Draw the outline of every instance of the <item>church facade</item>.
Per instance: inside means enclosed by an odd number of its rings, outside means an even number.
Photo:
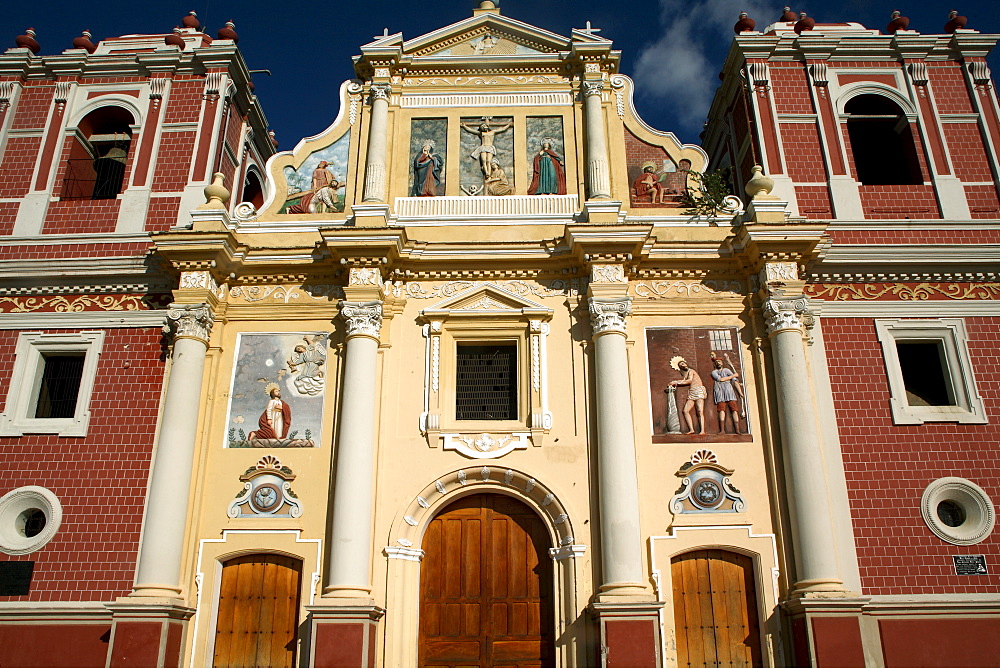
[[[172,35],[125,36],[41,57],[31,34],[0,57],[0,366],[9,381],[0,417],[0,451],[9,465],[0,482],[0,665],[602,666],[757,665],[982,665],[990,662],[1000,631],[1000,542],[994,530],[1000,436],[999,352],[1000,111],[985,57],[998,38],[950,22],[943,34],[781,20],[761,29],[741,19],[699,147],[648,126],[633,109],[634,88],[611,41],[588,27],[559,35],[508,17],[487,0],[466,19],[416,38],[387,34],[362,46],[330,127],[277,153],[230,25],[212,41],[192,19]]]

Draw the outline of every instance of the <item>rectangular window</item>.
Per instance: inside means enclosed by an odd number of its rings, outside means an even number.
[[[47,354],[43,353],[41,357],[43,366],[37,400],[33,418],[72,418],[75,413],[85,358],[84,353]]]
[[[515,343],[476,345],[459,343],[457,347],[456,369],[456,420],[517,420],[517,347]]]
[[[987,418],[983,401],[977,390],[967,342],[964,320],[956,318],[931,319],[887,319],[875,321],[876,332],[882,346],[890,392],[890,406],[895,424],[919,424],[930,422],[987,423]]]

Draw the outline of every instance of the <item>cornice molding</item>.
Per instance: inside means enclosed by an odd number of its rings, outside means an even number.
[[[142,311],[98,311],[68,312],[0,313],[0,330],[62,329],[141,328],[154,327],[161,328],[165,321],[167,309]]]

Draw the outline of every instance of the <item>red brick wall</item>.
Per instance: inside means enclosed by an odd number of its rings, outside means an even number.
[[[998,196],[996,187],[992,185],[965,186],[968,204],[970,208],[972,218],[977,219],[996,219],[1000,218],[1000,199]]]
[[[935,65],[928,62],[927,67],[928,79],[939,113],[975,113],[960,66],[956,63],[950,63],[943,65]]]
[[[66,258],[97,257],[116,257],[140,255],[145,255],[151,244],[147,242],[137,242],[119,243],[115,243],[27,245],[0,246],[0,260],[9,259]]]
[[[860,185],[860,192],[862,205],[866,219],[940,219],[941,217],[933,185]]]
[[[204,89],[204,77],[196,77],[188,75],[179,75],[173,79],[164,118],[164,123],[198,122],[202,101],[201,96]]]
[[[808,114],[815,113],[810,96],[809,83],[805,67],[799,63],[769,63],[772,92],[777,113],[782,114]]]
[[[947,244],[951,243],[968,244],[1000,244],[1000,230],[955,230],[944,228],[931,230],[881,230],[877,229],[863,230],[852,230],[830,229],[828,233],[834,242],[840,244]]]
[[[173,226],[177,223],[177,219],[181,197],[159,197],[151,199],[146,220],[145,231],[154,232],[163,231]]]
[[[821,140],[818,127],[812,123],[782,123],[780,128],[788,174],[794,182],[825,182],[827,178],[824,158],[821,147]]]
[[[159,149],[154,176],[152,180],[152,191],[157,192],[179,192],[183,190],[188,181],[188,176],[192,163],[196,134],[193,130],[183,132],[166,132],[162,134]]]
[[[45,234],[90,233],[103,233],[114,232],[120,207],[121,199],[90,200],[86,199],[70,199],[50,203],[42,230]]]
[[[63,505],[62,526],[50,542],[36,553],[15,557],[0,554],[0,560],[30,560],[36,562],[30,595],[21,597],[0,597],[0,601],[109,601],[131,591],[164,367],[160,329],[107,329],[90,406],[91,420],[88,435],[82,438],[63,438],[53,435],[31,435],[19,438],[0,438],[0,461],[7,462],[0,484],[0,493],[25,485],[41,485],[55,492]],[[0,331],[0,376],[10,378],[18,331]],[[0,401],[6,402],[6,391],[0,393]]]
[[[25,82],[18,100],[13,121],[11,126],[11,130],[30,129],[44,129],[55,90],[54,81],[38,81],[30,80]]]
[[[795,190],[799,213],[808,218],[815,218],[830,217],[832,214],[832,206],[828,188],[825,186],[795,186]]]
[[[30,182],[34,167],[39,155],[42,138],[38,137],[9,137],[4,153],[0,157],[0,197],[20,197],[26,194],[30,187]]]
[[[1000,500],[1000,385],[993,380],[1000,372],[1000,317],[965,319],[978,390],[985,403],[990,425],[962,425],[951,423],[929,423],[922,425],[893,425],[889,404],[889,387],[882,352],[872,319],[822,318],[822,324],[843,455],[864,595],[900,595],[934,593],[996,593],[1000,584],[1000,571],[993,567],[991,576],[961,577],[954,575],[952,554],[986,554],[987,564],[1000,564],[1000,531],[996,531],[982,543],[971,546],[956,546],[938,539],[926,526],[920,514],[920,498],[927,484],[946,475],[966,478],[981,486],[995,501]]]
[[[977,124],[973,123],[947,124],[943,126],[945,137],[956,175],[963,181],[970,182],[991,182],[993,178],[980,131]]]
[[[12,233],[19,205],[14,202],[0,202],[0,235],[9,235]]]

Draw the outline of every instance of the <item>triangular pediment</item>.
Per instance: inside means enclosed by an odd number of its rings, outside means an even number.
[[[471,287],[421,312],[427,318],[451,315],[499,314],[518,315],[528,315],[542,317],[552,314],[551,309],[494,284],[486,284]]]
[[[507,55],[528,55],[549,54],[567,50],[571,41],[567,38],[519,21],[495,14],[488,14],[470,18],[404,42],[403,53],[412,57],[442,57],[446,56],[467,57]]]

